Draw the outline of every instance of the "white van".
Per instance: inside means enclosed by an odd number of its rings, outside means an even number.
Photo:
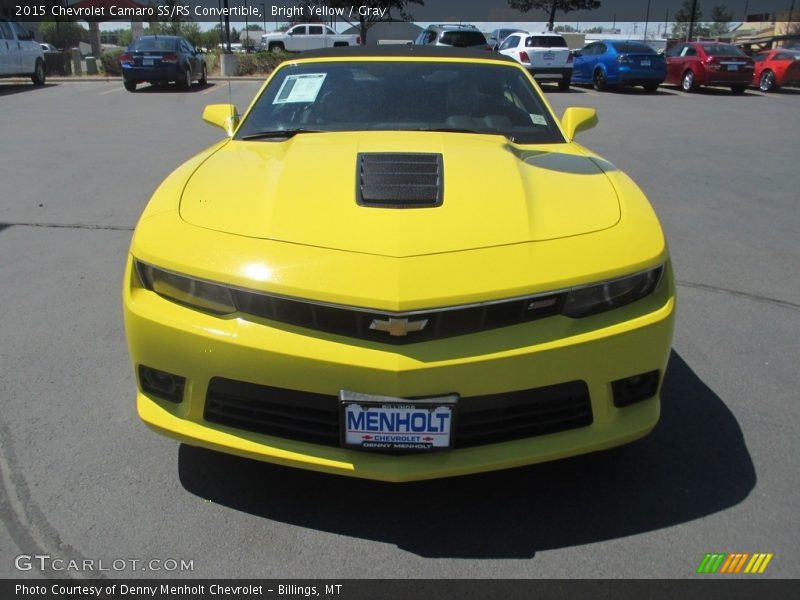
[[[43,50],[39,42],[34,40],[34,35],[19,23],[10,19],[0,18],[0,77],[30,76],[35,85],[41,85],[45,84],[46,68]]]

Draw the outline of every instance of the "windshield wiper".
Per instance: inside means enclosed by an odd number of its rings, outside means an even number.
[[[508,134],[499,131],[489,130],[479,130],[464,128],[456,128],[445,127],[441,128],[425,128],[417,129],[417,131],[436,132],[468,133],[472,134],[495,135],[501,135],[513,142],[515,141],[514,137]]]
[[[295,129],[273,130],[267,130],[245,135],[240,138],[242,140],[273,139],[287,139],[301,133],[324,133],[324,130],[320,130],[301,128],[293,128]]]

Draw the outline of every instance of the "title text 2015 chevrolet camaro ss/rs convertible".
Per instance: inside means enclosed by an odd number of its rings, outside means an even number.
[[[596,124],[594,109],[569,107],[559,121],[528,73],[512,59],[482,52],[421,47],[340,49],[300,55],[275,70],[241,118],[230,104],[207,106],[203,118],[226,129],[228,137],[180,166],[158,187],[135,228],[124,278],[124,313],[129,349],[138,384],[138,414],[151,428],[192,445],[294,467],[388,481],[427,479],[508,468],[609,448],[645,436],[658,421],[661,389],[672,337],[675,296],[667,245],[655,213],[639,188],[617,168],[573,141],[576,132]]]

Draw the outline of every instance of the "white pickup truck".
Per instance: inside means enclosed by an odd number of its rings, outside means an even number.
[[[332,47],[359,45],[361,40],[359,35],[337,34],[334,30],[324,24],[301,24],[290,27],[286,32],[274,32],[263,35],[261,39],[261,48],[271,51],[289,51],[294,52]]]
[[[18,22],[4,18],[0,18],[0,77],[29,76],[35,85],[41,85],[45,84],[46,68],[43,51],[40,43],[34,40],[34,36]]]

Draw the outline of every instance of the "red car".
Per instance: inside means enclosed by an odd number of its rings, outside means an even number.
[[[793,84],[800,84],[800,49],[777,48],[770,50],[764,50],[754,55],[755,69],[752,80],[752,85],[759,87],[760,91],[765,92],[777,91],[780,87]]]
[[[685,92],[693,92],[700,86],[723,86],[730,87],[733,93],[743,93],[753,79],[754,61],[734,45],[720,42],[688,42],[676,44],[666,52],[667,72],[665,83],[680,85]]]

